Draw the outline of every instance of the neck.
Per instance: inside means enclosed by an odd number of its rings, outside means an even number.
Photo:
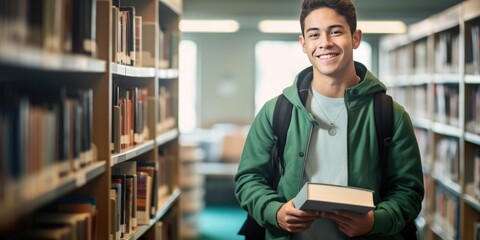
[[[335,98],[343,98],[346,89],[350,87],[354,86],[358,84],[360,79],[356,74],[352,74],[339,78],[333,78],[328,76],[322,75],[316,77],[315,74],[312,83],[312,87],[318,92],[324,96]]]

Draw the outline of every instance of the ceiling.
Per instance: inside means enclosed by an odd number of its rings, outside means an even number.
[[[240,22],[241,28],[256,28],[259,21],[265,19],[279,19],[295,20],[299,18],[300,8],[300,0],[183,0],[183,19],[234,19]],[[358,20],[400,20],[408,24],[417,22],[445,9],[462,2],[461,0],[353,0],[357,10]],[[472,2],[477,0],[468,0]]]

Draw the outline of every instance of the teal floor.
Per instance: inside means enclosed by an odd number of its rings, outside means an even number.
[[[200,236],[196,240],[237,240],[244,239],[237,234],[237,233],[246,217],[246,212],[237,206],[225,205],[207,205],[202,212],[199,219],[199,226]]]

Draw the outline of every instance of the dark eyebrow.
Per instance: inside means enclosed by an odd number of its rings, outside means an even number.
[[[342,25],[338,24],[334,25],[332,25],[327,28],[329,30],[336,28],[343,28],[341,29],[346,28]],[[305,31],[307,32],[312,31],[316,31],[321,30],[317,27],[311,27],[313,28],[309,28]]]

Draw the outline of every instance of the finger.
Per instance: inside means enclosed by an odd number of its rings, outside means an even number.
[[[288,224],[287,229],[290,232],[301,232],[306,230],[310,227],[313,222],[314,221],[310,221],[308,222],[298,223],[292,224]]]
[[[288,223],[292,223],[290,224],[297,223],[302,223],[314,221],[314,220],[318,218],[314,217],[301,217],[288,215],[285,217],[285,221]]]

